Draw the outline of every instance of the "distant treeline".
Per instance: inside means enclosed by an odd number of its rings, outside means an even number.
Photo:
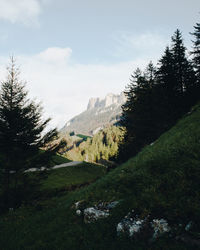
[[[107,160],[111,159],[114,160],[117,154],[118,150],[118,146],[123,137],[123,129],[119,127],[114,126],[110,126],[95,134],[91,139],[90,137],[86,137],[82,135],[75,135],[83,139],[80,143],[80,141],[75,142],[71,148],[66,152],[65,156],[70,159],[74,160],[94,162],[99,162],[102,160]]]

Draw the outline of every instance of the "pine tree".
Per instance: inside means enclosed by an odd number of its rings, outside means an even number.
[[[196,23],[195,27],[194,25],[194,29],[195,29],[193,33],[190,33],[194,36],[195,40],[193,42],[193,51],[190,53],[193,55],[193,59],[195,71],[197,78],[198,83],[200,84],[200,23]]]
[[[151,60],[149,64],[148,64],[144,73],[146,81],[148,82],[149,87],[150,87],[152,88],[155,83],[155,78],[156,70],[156,66],[155,68],[152,62]]]
[[[157,71],[156,73],[157,81],[166,89],[166,93],[169,95],[170,95],[175,92],[176,86],[175,77],[174,60],[173,55],[168,46],[167,46],[164,52],[164,54],[161,58],[158,63],[159,66]]]
[[[164,89],[165,95],[164,99],[165,103],[166,115],[172,122],[176,120],[182,114],[192,105],[192,93],[194,92],[195,82],[195,76],[192,64],[187,58],[186,53],[186,48],[183,43],[181,32],[177,29],[172,37],[172,43],[171,48],[167,47],[164,54],[160,60],[158,69],[157,74],[157,79],[158,83],[162,85]]]
[[[192,41],[193,43],[193,51],[191,53],[193,57],[193,63],[195,71],[196,80],[196,84],[193,93],[193,98],[195,98],[197,102],[198,99],[199,101],[200,91],[200,23],[196,23],[196,25],[194,27],[194,32],[190,34],[193,35],[195,39],[196,40]]]
[[[155,105],[156,100],[154,95],[155,81],[155,74],[156,70],[151,61],[143,74],[139,68],[131,75],[131,79],[130,83],[126,89],[125,94],[127,97],[127,101],[122,107],[122,111],[121,125],[125,127],[124,142],[120,145],[119,150],[119,160],[123,160],[122,161],[135,154],[146,144],[150,143],[154,138],[155,129],[156,125],[155,121],[157,105]]]
[[[7,79],[2,83],[0,95],[0,157],[1,155],[0,167],[3,174],[4,206],[14,205],[19,201],[14,200],[17,196],[17,187],[22,184],[23,180],[25,180],[27,175],[26,170],[32,167],[38,168],[47,165],[52,154],[56,152],[60,146],[56,145],[49,146],[48,150],[41,152],[41,148],[51,141],[57,134],[56,129],[51,130],[47,133],[43,135],[45,129],[50,119],[42,120],[42,107],[27,98],[28,93],[25,89],[25,84],[19,80],[19,69],[15,66],[15,61],[12,57],[10,65],[7,69]],[[11,191],[11,186],[14,191],[14,195]]]
[[[164,54],[160,60],[158,65],[158,69],[155,69],[151,61],[143,74],[138,68],[131,77],[131,81],[125,92],[127,99],[126,103],[122,107],[122,113],[121,124],[126,129],[123,143],[120,145],[119,152],[119,160],[125,160],[129,157],[135,155],[142,147],[158,138],[158,136],[171,127],[192,105],[195,82],[195,74],[191,62],[187,59],[186,52],[186,48],[183,43],[181,32],[177,29],[172,38],[171,48],[167,47]]]
[[[181,32],[177,29],[173,36],[172,37],[172,47],[171,49],[173,57],[174,67],[176,79],[176,86],[177,94],[179,94],[180,98],[181,98],[186,95],[186,91],[191,91],[195,84],[195,76],[192,64],[191,63],[187,58],[186,53],[186,47],[184,46],[182,37]]]
[[[161,113],[165,115],[161,117],[163,118],[161,122],[162,123],[163,123],[161,126],[166,129],[173,124],[179,114],[177,107],[179,107],[180,95],[179,86],[177,80],[177,74],[174,55],[172,50],[167,46],[162,57],[161,58],[158,63],[158,68],[156,74],[156,79],[158,86],[159,84],[160,91],[162,98],[160,101],[160,105],[159,105],[162,110]]]
[[[183,94],[184,88],[184,71],[187,65],[187,61],[185,53],[186,49],[183,43],[182,35],[178,28],[172,37],[172,47],[171,49],[173,57],[174,69],[176,73],[176,91],[181,95]]]

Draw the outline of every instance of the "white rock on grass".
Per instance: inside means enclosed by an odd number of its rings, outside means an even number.
[[[151,221],[151,226],[153,227],[154,231],[153,238],[155,239],[157,238],[164,233],[166,233],[170,231],[171,230],[166,220],[164,219],[154,219],[152,223]]]
[[[94,208],[92,207],[84,209],[84,219],[85,223],[90,223],[95,221],[101,218],[105,218],[109,216],[109,212],[102,211]]]
[[[74,203],[75,209],[78,209],[81,202],[82,201],[77,201],[79,202]]]
[[[118,205],[119,203],[119,201],[114,201],[112,202],[107,205],[107,209],[112,209]]]
[[[118,222],[117,229],[117,233],[126,233],[126,231],[131,238],[135,233],[137,233],[141,230],[143,222],[143,220],[139,220],[131,222],[133,221],[129,220],[126,220],[125,222],[125,219],[123,220],[119,223]]]
[[[109,216],[109,211],[118,205],[119,201],[107,202],[100,202],[93,207],[87,208],[84,209],[84,201],[79,201],[75,203],[74,202],[73,208],[77,209],[76,210],[76,214],[79,216],[83,214],[85,223],[88,223],[93,222],[101,218],[105,218]]]
[[[137,218],[133,219],[130,215],[130,212],[124,219],[123,218],[119,224],[118,222],[117,228],[117,232],[118,234],[122,233],[126,233],[131,237],[136,233],[140,232],[140,231],[142,228],[145,221],[146,220],[144,220]]]
[[[118,235],[121,233],[125,233],[129,235],[131,237],[140,232],[144,227],[149,226],[147,227],[151,226],[153,229],[154,230],[153,239],[155,239],[157,238],[164,233],[166,233],[170,231],[171,229],[168,224],[168,222],[164,219],[154,219],[151,223],[149,220],[149,216],[147,216],[143,219],[141,219],[136,215],[134,215],[134,210],[131,211],[133,212],[128,213],[121,221],[117,226],[117,231]]]
[[[185,231],[190,231],[191,227],[192,229],[193,222],[191,220],[185,227]]]
[[[77,209],[79,210],[76,210],[76,214],[79,216],[82,214],[81,210]]]

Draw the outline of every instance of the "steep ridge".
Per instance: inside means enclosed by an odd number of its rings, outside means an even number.
[[[120,95],[108,94],[104,99],[96,98],[91,98],[87,106],[87,110],[71,119],[65,125],[61,130],[61,134],[74,131],[76,133],[78,133],[92,136],[93,135],[108,125],[115,124],[113,123],[117,122],[121,114],[121,107],[124,103],[126,99],[124,94],[123,91]]]

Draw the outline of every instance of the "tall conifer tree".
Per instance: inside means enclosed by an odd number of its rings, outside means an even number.
[[[193,55],[193,59],[195,71],[198,83],[200,84],[200,23],[197,23],[194,27],[194,32],[190,34],[192,34],[194,36],[195,40],[193,42],[193,51],[190,53]]]
[[[196,23],[196,25],[194,27],[194,31],[195,32],[191,33],[194,37],[193,44],[193,51],[191,53],[193,57],[193,64],[195,71],[196,83],[192,90],[192,98],[191,98],[194,102],[199,100],[200,98],[200,23]]]
[[[15,61],[12,57],[10,65],[7,69],[7,79],[2,83],[0,95],[0,157],[1,155],[0,163],[0,167],[3,174],[3,185],[5,202],[5,206],[14,205],[17,194],[16,192],[18,184],[22,185],[22,179],[24,180],[27,175],[26,170],[32,167],[40,167],[48,164],[51,155],[60,147],[55,145],[50,147],[48,151],[41,151],[40,148],[45,146],[49,142],[57,135],[56,129],[51,130],[47,133],[43,134],[46,127],[50,119],[42,120],[42,111],[41,106],[28,99],[28,93],[25,89],[25,85],[19,79],[19,69],[15,66]],[[10,194],[11,186],[14,187],[14,194]]]
[[[185,53],[186,49],[183,43],[182,35],[178,28],[172,37],[172,45],[171,49],[173,57],[174,69],[176,72],[176,91],[181,95],[183,94],[184,88],[184,72],[187,65],[186,66],[187,61]]]
[[[155,117],[157,107],[158,106],[154,105],[155,101],[153,91],[155,83],[155,75],[156,69],[151,61],[143,73],[139,68],[131,76],[130,83],[127,87],[125,94],[127,97],[127,101],[122,107],[123,111],[121,121],[121,125],[126,128],[124,139],[125,143],[120,145],[119,154],[122,161],[124,157],[129,157],[133,155],[138,152],[141,147],[148,143],[152,141],[154,137],[155,127]]]
[[[124,143],[120,148],[119,154],[124,153],[124,158],[133,155],[139,151],[143,146],[152,142],[161,134],[172,126],[191,106],[191,95],[195,80],[193,68],[186,55],[186,49],[183,43],[181,32],[177,29],[172,38],[171,48],[167,47],[164,54],[160,60],[158,69],[156,70],[151,62],[150,62],[143,74],[140,70],[136,70],[132,76],[131,81],[125,93],[127,97],[127,102],[122,107],[122,124],[126,129]]]

